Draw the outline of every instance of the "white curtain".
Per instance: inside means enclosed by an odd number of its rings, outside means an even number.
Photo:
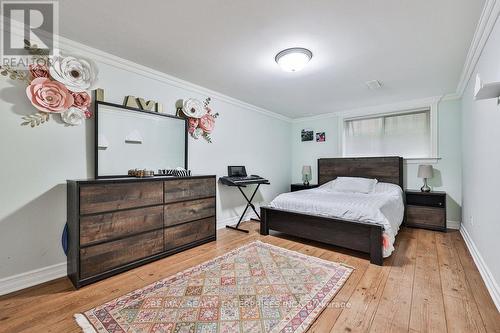
[[[401,156],[407,158],[417,158],[430,157],[431,153],[430,126],[430,110],[413,112],[408,113],[367,118],[346,120],[344,129],[345,133],[345,156]]]

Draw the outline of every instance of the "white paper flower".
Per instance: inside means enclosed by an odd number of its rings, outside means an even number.
[[[97,67],[93,61],[85,58],[70,56],[64,57],[60,56],[51,57],[49,72],[52,78],[62,83],[70,90],[74,92],[81,92],[94,89],[96,88],[98,71]]]
[[[186,99],[188,100],[184,101],[183,108],[182,110],[185,115],[192,118],[201,118],[206,112],[205,107],[204,109],[203,103],[196,99]]]
[[[71,107],[61,114],[61,116],[62,120],[67,124],[73,126],[81,125],[84,121],[86,119],[84,111],[78,108],[74,107]]]
[[[199,139],[203,134],[203,130],[200,128],[196,128],[192,134],[192,137],[195,139]]]

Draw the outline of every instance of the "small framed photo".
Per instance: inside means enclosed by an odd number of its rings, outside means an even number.
[[[309,141],[313,141],[314,139],[314,131],[312,130],[303,129],[301,132],[301,141],[304,142]]]
[[[325,132],[317,132],[316,135],[316,142],[325,142],[326,140]]]

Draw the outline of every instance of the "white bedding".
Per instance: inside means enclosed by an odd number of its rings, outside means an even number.
[[[334,189],[333,183],[328,183],[318,188],[282,194],[276,197],[270,204],[271,207],[284,210],[344,219],[377,224],[382,225],[384,229],[383,236],[383,256],[387,257],[393,252],[394,248],[393,244],[397,233],[403,220],[404,212],[403,194],[401,188],[396,185],[385,183],[380,183],[376,184],[374,191],[368,194],[362,193],[353,193],[339,192]]]

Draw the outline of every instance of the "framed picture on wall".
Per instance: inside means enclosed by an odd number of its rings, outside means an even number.
[[[301,134],[301,141],[304,142],[309,141],[313,141],[314,139],[314,131],[312,130],[302,129]]]
[[[316,142],[325,142],[326,140],[325,132],[317,132],[316,135]]]

